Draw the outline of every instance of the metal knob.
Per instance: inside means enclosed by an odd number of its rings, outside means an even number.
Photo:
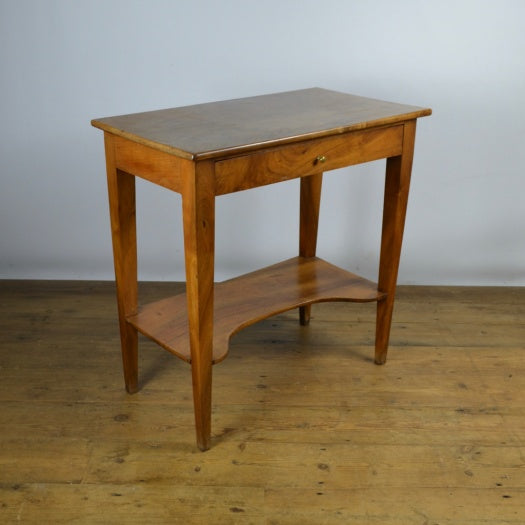
[[[320,155],[316,157],[315,163],[322,163],[326,162],[326,157],[324,155]]]

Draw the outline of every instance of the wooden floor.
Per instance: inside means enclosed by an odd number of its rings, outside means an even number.
[[[0,281],[0,523],[280,524],[525,524],[525,288],[476,288],[402,287],[398,294],[388,363],[381,367],[373,364],[374,304],[315,304],[310,327],[300,327],[295,310],[255,325],[235,336],[228,359],[214,368],[213,449],[203,454],[195,446],[189,365],[141,338],[141,391],[131,397],[125,393],[122,378],[113,286],[108,283],[26,282]],[[142,291],[145,301],[171,294],[176,286],[149,284]]]

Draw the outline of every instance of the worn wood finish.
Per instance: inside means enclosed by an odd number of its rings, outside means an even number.
[[[214,285],[213,364],[222,361],[227,355],[231,337],[242,329],[261,320],[282,312],[299,307],[327,301],[367,302],[380,300],[385,295],[378,292],[376,284],[343,270],[315,257],[305,258],[298,257],[231,280]],[[138,314],[128,317],[128,321],[141,332],[178,357],[193,363],[194,353],[190,348],[188,337],[188,321],[185,304],[192,297],[192,293],[175,295],[140,307]]]
[[[105,118],[94,119],[92,123],[95,127],[124,138],[189,160],[217,159],[311,139],[337,135],[342,133],[387,125],[392,125],[431,114],[431,109],[393,103],[317,88],[308,89],[240,99]]]
[[[375,359],[375,364],[384,364],[387,357],[388,345],[401,250],[411,174],[416,127],[416,120],[404,123],[403,152],[401,156],[392,157],[387,160],[385,183],[383,217],[378,286],[379,290],[386,293],[386,297],[378,303],[377,308]]]
[[[287,312],[249,327],[233,337],[229,359],[214,369],[213,447],[204,455],[195,446],[190,374],[184,364],[145,340],[140,354],[141,391],[132,397],[122,392],[119,357],[115,350],[119,340],[113,283],[0,281],[0,523],[53,524],[86,523],[227,524],[348,524],[419,525],[423,523],[516,525],[525,522],[524,409],[525,367],[525,288],[398,287],[388,367],[371,366],[376,310],[373,304],[318,304],[313,306],[311,327],[299,327],[295,312]],[[140,296],[149,302],[184,290],[179,283],[139,283]]]
[[[138,339],[137,330],[126,321],[127,316],[136,314],[138,305],[137,270],[137,256],[135,202],[135,181],[134,177],[117,169],[114,144],[111,137],[105,136],[105,145],[107,176],[110,212],[113,252],[121,342],[121,349],[126,390],[130,393],[136,392],[138,385]]]
[[[191,362],[197,441],[201,451],[210,446],[212,363],[225,358],[231,336],[241,328],[261,319],[298,306],[301,325],[309,324],[311,303],[329,300],[379,300],[377,315],[376,362],[383,363],[386,357],[408,191],[416,119],[431,113],[429,109],[396,104],[316,88],[291,92],[95,120],[91,123],[105,132],[108,179],[124,370],[127,391],[134,392],[137,388],[137,329],[176,355]],[[289,285],[279,281],[280,290],[275,294],[268,285],[275,269],[263,270],[264,282],[249,277],[221,286],[222,299],[214,310],[214,242],[215,198],[220,195],[287,180],[301,176],[300,257],[312,260],[312,265],[292,263]],[[317,234],[322,172],[387,157],[384,221],[379,276],[379,294],[376,286],[353,275],[334,270],[314,259]],[[134,175],[182,194],[187,295],[147,307],[139,313],[137,307],[135,209]],[[279,277],[286,264],[277,266]],[[334,292],[334,283],[341,288]]]

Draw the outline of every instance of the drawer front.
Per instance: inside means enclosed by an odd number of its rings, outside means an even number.
[[[402,151],[403,141],[403,124],[398,126],[352,132],[321,139],[315,139],[220,161],[215,163],[216,185],[216,194],[220,195],[287,180],[369,161],[400,155]]]

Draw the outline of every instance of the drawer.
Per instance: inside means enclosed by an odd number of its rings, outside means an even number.
[[[218,161],[215,164],[216,186],[216,194],[220,195],[287,180],[356,164],[401,155],[403,143],[403,125],[396,126],[356,131],[320,139],[314,139]]]

